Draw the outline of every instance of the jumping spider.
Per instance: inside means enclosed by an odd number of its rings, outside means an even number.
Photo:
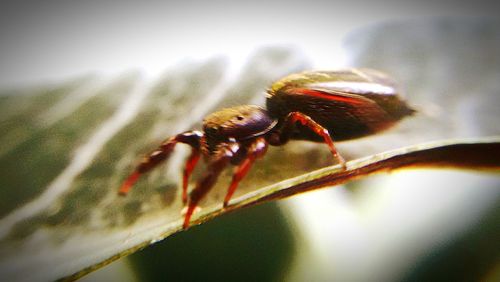
[[[305,140],[326,143],[335,159],[345,169],[346,163],[335,147],[332,136],[338,141],[354,139],[377,133],[390,127],[398,121],[414,112],[399,96],[393,80],[381,72],[369,69],[349,69],[334,71],[311,71],[290,75],[276,82],[267,90],[266,109],[253,105],[243,105],[220,110],[209,115],[203,120],[203,131],[194,130],[178,134],[166,140],[155,150],[145,157],[132,174],[126,179],[119,192],[125,196],[141,175],[153,169],[169,157],[177,143],[184,143],[191,147],[191,154],[187,160],[183,175],[182,200],[187,206],[183,227],[188,228],[191,217],[201,199],[208,193],[225,167],[230,164],[236,166],[231,183],[223,202],[223,207],[227,206],[241,179],[245,177],[255,160],[265,155],[269,145],[278,146],[286,144],[290,140]],[[190,194],[187,193],[189,178],[201,155],[206,162],[207,169]]]

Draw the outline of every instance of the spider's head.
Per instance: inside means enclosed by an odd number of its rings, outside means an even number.
[[[266,110],[258,106],[250,105],[244,105],[235,107],[222,109],[207,116],[203,122],[203,130],[205,134],[205,144],[202,145],[209,154],[214,154],[222,143],[233,142],[239,142],[251,139],[265,134],[271,130],[276,125],[277,121],[271,118]]]

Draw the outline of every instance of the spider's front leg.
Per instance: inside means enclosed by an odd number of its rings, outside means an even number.
[[[211,157],[207,166],[207,169],[205,173],[202,177],[197,183],[195,187],[190,194],[185,216],[183,226],[184,230],[189,227],[190,219],[195,210],[199,203],[215,184],[219,176],[223,170],[230,162],[240,148],[238,143],[234,142],[226,144],[219,149],[215,156]]]
[[[141,175],[148,172],[159,165],[169,157],[177,143],[183,143],[191,146],[192,150],[191,156],[189,157],[185,167],[183,181],[183,201],[186,202],[187,198],[187,183],[190,175],[196,164],[199,159],[200,153],[200,141],[204,133],[197,131],[189,131],[177,135],[166,140],[155,150],[145,157],[135,169],[133,173],[125,180],[119,191],[119,195],[126,195]]]
[[[251,142],[247,148],[246,155],[244,159],[236,168],[233,175],[232,181],[229,187],[223,203],[224,208],[228,206],[229,202],[237,187],[239,183],[246,175],[250,169],[256,159],[262,157],[267,151],[268,146],[268,142],[262,137],[260,137]]]
[[[318,123],[314,121],[311,117],[300,112],[290,112],[286,118],[284,125],[279,133],[278,140],[274,140],[274,144],[272,145],[278,144],[278,145],[286,143],[290,139],[290,134],[295,126],[297,122],[298,122],[314,131],[318,135],[322,137],[324,141],[328,146],[333,156],[339,163],[343,169],[346,169],[346,163],[344,159],[338,152],[335,146],[332,138],[329,131]]]

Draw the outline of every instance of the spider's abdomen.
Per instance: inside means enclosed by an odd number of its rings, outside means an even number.
[[[393,80],[380,72],[368,69],[348,69],[350,70],[305,72],[288,76],[274,83],[268,91],[267,100],[267,108],[271,116],[281,121],[291,112],[299,112],[308,116],[328,130],[335,140],[339,141],[357,138],[376,133],[391,126],[404,117],[414,112],[398,95],[398,91]],[[299,139],[315,141],[321,141],[320,137],[309,129],[298,124],[295,132],[291,135],[293,139]]]

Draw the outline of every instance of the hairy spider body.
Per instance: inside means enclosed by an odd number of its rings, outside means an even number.
[[[326,143],[336,160],[345,168],[345,160],[337,153],[332,136],[338,141],[358,138],[377,133],[392,126],[398,121],[414,112],[399,96],[393,80],[383,73],[369,69],[350,69],[335,71],[313,71],[290,75],[274,83],[267,92],[266,109],[252,105],[246,105],[223,109],[208,115],[203,122],[203,131],[188,131],[167,139],[154,151],[145,157],[121,187],[120,194],[125,195],[141,175],[149,171],[168,158],[177,143],[183,143],[192,147],[191,154],[187,160],[183,175],[182,199],[187,205],[183,228],[189,227],[191,217],[198,204],[214,185],[221,172],[230,164],[235,166],[233,177],[222,206],[227,206],[240,181],[248,172],[255,160],[263,156],[266,152],[269,145],[280,146],[291,140],[306,140]],[[187,193],[189,178],[201,155],[207,164],[207,169],[190,194]]]

